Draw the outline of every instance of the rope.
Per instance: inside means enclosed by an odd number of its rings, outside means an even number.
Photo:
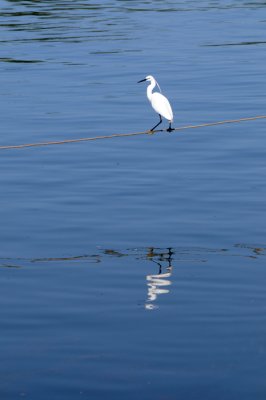
[[[168,130],[164,129],[162,130],[146,131],[142,132],[128,133],[115,134],[104,136],[100,136],[84,138],[72,139],[68,139],[60,141],[51,141],[35,143],[29,143],[17,145],[12,145],[0,146],[0,150],[13,149],[19,149],[31,147],[37,147],[53,145],[58,145],[70,143],[74,143],[104,139],[110,139],[120,137],[128,137],[133,136],[142,135],[166,132]],[[251,121],[261,119],[266,119],[266,114],[261,116],[256,116],[252,117],[221,121],[209,123],[205,123],[197,125],[188,125],[175,128],[171,131],[180,131],[190,129],[194,129],[219,125],[226,124],[238,123],[247,121]]]

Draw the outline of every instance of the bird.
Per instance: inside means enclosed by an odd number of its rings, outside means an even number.
[[[147,88],[147,96],[149,101],[150,101],[153,108],[159,115],[160,120],[158,124],[157,124],[152,128],[151,128],[149,132],[153,132],[155,128],[161,124],[162,122],[162,117],[163,117],[169,121],[169,127],[166,131],[170,132],[174,130],[171,126],[171,125],[173,121],[173,112],[170,104],[168,100],[161,92],[160,86],[153,76],[149,75],[143,79],[139,81],[138,82],[138,83],[147,81],[151,83],[150,84]],[[161,93],[157,92],[153,92],[153,90],[156,86],[157,85]]]

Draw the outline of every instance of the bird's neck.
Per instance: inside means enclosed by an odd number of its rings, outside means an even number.
[[[155,86],[156,86],[156,82],[154,81],[153,80],[147,88],[147,96],[149,100],[150,102],[152,97],[152,92]]]

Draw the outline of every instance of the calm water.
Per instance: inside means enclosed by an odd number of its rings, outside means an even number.
[[[265,399],[266,339],[265,244],[266,149],[265,120],[253,122],[165,134],[19,150],[0,151],[0,182],[1,244],[0,257],[1,345],[0,394],[4,400],[24,398],[43,400],[107,399],[199,400],[203,399],[256,400]],[[0,62],[1,130],[0,145],[78,138],[106,134],[142,131],[154,125],[158,119],[146,100],[145,85],[135,83],[149,74],[154,74],[173,106],[176,126],[265,114],[266,6],[265,1],[107,1],[0,1]]]

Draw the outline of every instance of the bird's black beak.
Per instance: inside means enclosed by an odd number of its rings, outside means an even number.
[[[137,82],[138,83],[140,83],[146,81],[148,79],[145,79],[147,78],[143,79]]]

